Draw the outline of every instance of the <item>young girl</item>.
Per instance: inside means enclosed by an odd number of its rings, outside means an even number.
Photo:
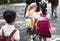
[[[45,41],[47,41],[46,38],[50,38],[51,37],[50,30],[49,18],[49,14],[47,14],[47,10],[45,6],[45,2],[42,2],[41,5],[41,12],[39,12],[39,15],[37,16],[39,16],[36,23],[36,30],[39,35],[39,37],[40,41],[42,41],[42,37],[44,40]]]
[[[29,36],[30,34],[30,40],[33,41],[33,36],[35,33],[35,20],[34,16],[36,15],[36,3],[31,3],[28,8],[26,15],[26,19],[27,17],[30,18],[31,22],[28,22],[32,24],[27,28],[29,29],[27,29]],[[26,21],[28,21],[27,19]]]

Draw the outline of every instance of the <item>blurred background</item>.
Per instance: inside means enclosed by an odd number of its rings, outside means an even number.
[[[24,15],[25,11],[25,4],[26,6],[25,1],[27,0],[0,0],[0,29],[2,25],[3,26],[5,23],[3,16],[3,12],[10,9],[15,10],[17,14],[15,27],[19,29],[21,37],[21,41],[29,41],[28,37],[29,39],[29,37],[26,33],[27,27],[25,25]],[[52,38],[46,40],[51,41],[53,40],[53,41],[57,39],[60,39],[60,32],[59,34],[60,30],[60,5],[58,7],[57,10],[58,8],[57,12],[58,18],[50,17],[51,30]],[[50,16],[51,14],[51,4],[47,4],[47,10],[49,14]],[[36,41],[39,41],[39,37],[37,35]],[[60,0],[59,0],[59,4],[60,4],[60,2]],[[60,40],[56,40],[59,41],[60,41]],[[46,1],[47,1],[48,0],[46,0]]]
[[[11,3],[9,4],[14,3],[22,3],[26,1],[24,0],[0,0],[0,4],[6,4]]]
[[[0,0],[0,4],[7,4],[10,3],[8,4],[17,3],[25,3],[26,0]],[[46,1],[47,1],[48,0],[46,0]]]

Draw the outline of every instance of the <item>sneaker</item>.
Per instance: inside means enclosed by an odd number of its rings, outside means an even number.
[[[33,39],[33,41],[36,37],[36,34],[34,34]]]
[[[54,17],[57,18],[57,16]]]

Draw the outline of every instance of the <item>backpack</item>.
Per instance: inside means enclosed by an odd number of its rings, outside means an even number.
[[[39,34],[47,34],[49,31],[50,26],[49,21],[49,19],[45,16],[41,14],[40,13],[40,18],[37,20],[36,25],[36,32]]]
[[[0,41],[12,41],[12,38],[14,34],[17,30],[15,28],[13,31],[10,35],[11,36],[5,36],[4,34],[4,30],[2,28],[2,34],[0,38]]]

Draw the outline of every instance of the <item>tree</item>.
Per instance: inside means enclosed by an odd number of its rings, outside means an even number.
[[[10,3],[10,0],[7,0],[8,4]]]

